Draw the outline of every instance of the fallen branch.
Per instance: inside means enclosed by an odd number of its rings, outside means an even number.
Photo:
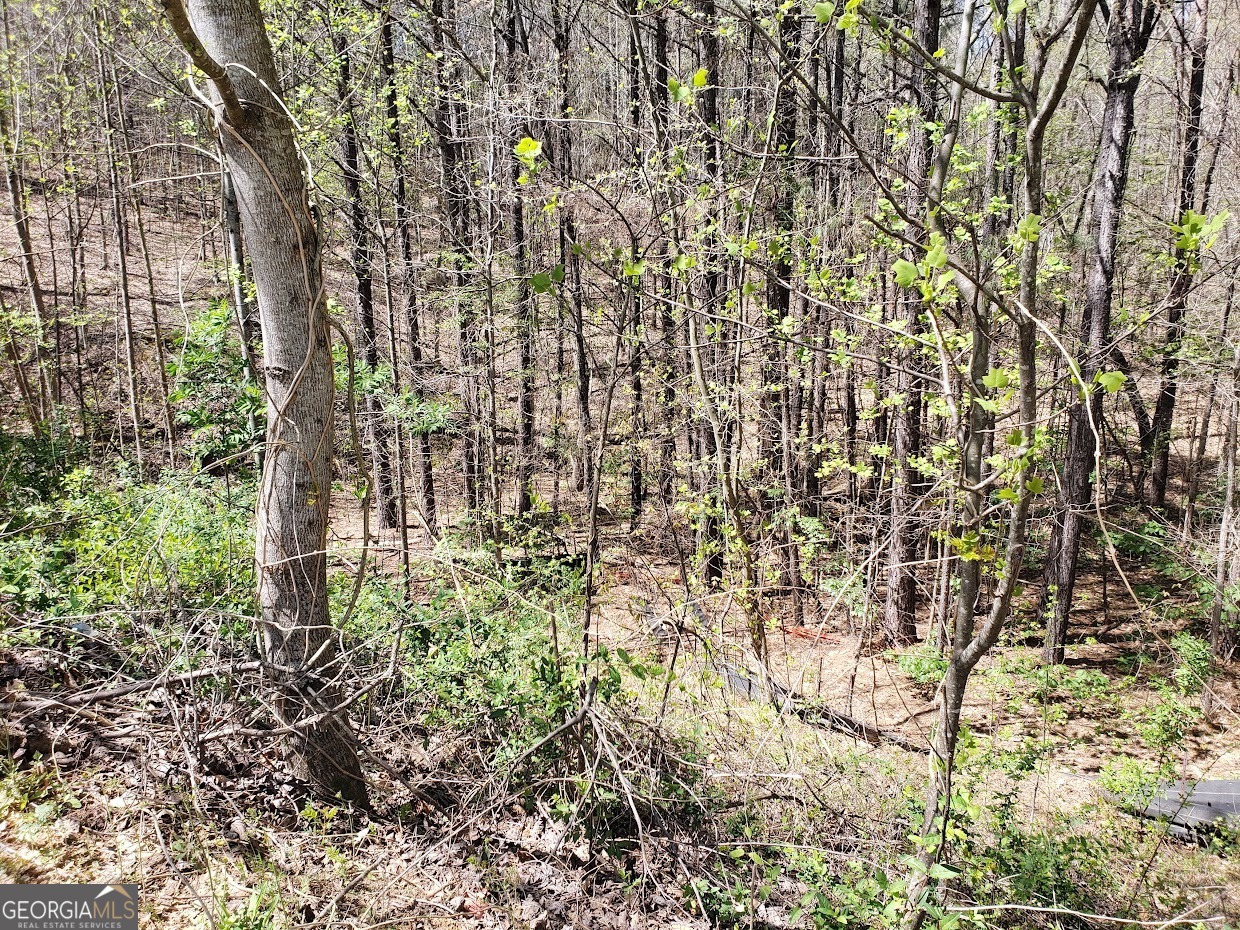
[[[112,700],[139,692],[188,684],[197,680],[259,670],[262,664],[258,662],[249,662],[226,667],[215,667],[174,675],[167,675],[88,690],[66,695],[40,692],[19,692],[0,701],[0,705],[7,710],[39,710],[47,708],[76,708],[101,701]]]

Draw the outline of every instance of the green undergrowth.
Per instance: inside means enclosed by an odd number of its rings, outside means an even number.
[[[941,822],[940,835],[950,845],[929,872],[932,888],[946,882],[947,892],[933,892],[928,902],[926,926],[943,928],[1044,926],[1083,929],[1107,921],[1089,915],[1136,920],[1167,919],[1201,902],[1202,887],[1234,881],[1234,840],[1221,837],[1205,849],[1168,838],[1166,825],[1133,818],[1124,799],[1096,794],[1083,803],[1059,803],[1048,763],[1050,744],[1031,738],[1005,741],[981,740],[966,732],[946,823]],[[819,810],[817,829],[786,831],[787,823],[763,814],[757,801],[729,819],[729,832],[711,869],[681,888],[687,908],[724,927],[793,925],[821,930],[840,928],[895,928],[903,925],[909,878],[922,868],[908,852],[918,844],[923,809],[921,785],[853,765],[851,776],[866,779],[857,789],[868,792],[868,802],[837,813],[836,830],[823,829],[829,813]],[[1167,773],[1146,765],[1129,765],[1105,775],[1104,785],[1148,795]],[[845,797],[831,791],[829,778],[810,795],[830,807]],[[807,810],[816,802],[802,799]]]
[[[414,567],[410,594],[400,573],[371,568],[360,582],[343,568],[330,577],[330,598],[354,679],[374,686],[354,710],[376,749],[398,754],[420,741],[433,765],[530,813],[567,822],[570,840],[606,851],[619,879],[640,887],[639,837],[677,837],[692,854],[692,868],[677,877],[683,908],[717,926],[897,927],[922,823],[925,760],[893,748],[861,746],[759,703],[730,695],[699,655],[601,645],[593,635],[583,655],[581,567],[571,557],[530,555],[554,550],[553,540],[526,527],[520,559],[446,549]],[[1237,849],[1226,837],[1203,851],[1167,839],[1165,825],[1141,822],[1129,814],[1174,774],[1198,715],[1200,685],[1214,673],[1205,641],[1190,630],[1131,669],[1041,665],[1032,649],[1007,648],[979,672],[974,685],[1013,718],[983,735],[964,733],[950,813],[940,832],[949,845],[929,877],[951,889],[932,903],[928,925],[945,928],[1030,926],[1020,912],[983,910],[998,905],[1065,909],[1137,919],[1168,916],[1191,906],[1195,885],[1224,884]],[[134,659],[155,648],[149,668],[199,668],[223,651],[254,654],[253,484],[243,478],[173,472],[150,480],[118,466],[107,472],[84,463],[67,443],[56,448],[0,437],[8,464],[0,479],[0,598],[8,614],[0,648],[39,647],[73,657],[97,637]],[[36,762],[0,773],[0,805],[23,830],[36,831],[76,803],[75,794]],[[1070,801],[1058,798],[1055,765],[1071,739],[1059,725],[1075,721],[1131,730],[1124,746],[1098,741],[1102,771],[1096,790]],[[266,930],[285,924],[278,884],[257,884],[220,907],[228,930]],[[902,672],[929,693],[942,673],[942,656],[925,647],[892,657]],[[1097,924],[1059,913],[1037,925],[1086,928]],[[470,851],[480,869],[491,868],[485,847]],[[594,713],[578,720],[584,694]]]
[[[666,671],[655,661],[592,641],[583,655],[581,571],[571,559],[550,556],[497,565],[491,556],[475,558],[450,552],[415,567],[422,587],[406,602],[399,579],[377,573],[366,577],[354,600],[352,579],[341,574],[333,583],[333,615],[343,618],[342,631],[356,661],[378,673],[388,663],[392,675],[361,708],[365,716],[379,727],[422,741],[437,764],[471,772],[481,791],[505,791],[531,811],[546,811],[565,823],[571,841],[586,839],[623,857],[644,830],[672,831],[700,824],[720,795],[702,785],[701,746],[692,738],[637,721],[644,716],[639,699]],[[584,698],[592,712],[580,714]]]
[[[208,476],[173,472],[158,481],[144,481],[123,472],[108,475],[86,464],[66,471],[55,481],[46,497],[9,513],[9,522],[0,535],[0,595],[15,611],[37,611],[48,616],[72,616],[114,609],[141,608],[211,609],[235,614],[253,611],[253,486]]]

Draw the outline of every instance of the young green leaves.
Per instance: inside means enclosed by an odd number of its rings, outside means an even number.
[[[667,84],[670,97],[673,103],[689,106],[694,103],[693,90],[705,88],[709,80],[709,71],[705,68],[699,68],[692,76],[687,84],[669,76]]]
[[[898,259],[891,268],[897,285],[907,288],[918,287],[924,300],[928,300],[943,294],[954,279],[954,272],[947,268],[948,258],[946,241],[942,234],[935,232],[931,236],[925,259],[916,263],[903,259]]]
[[[521,139],[514,148],[514,155],[525,170],[518,179],[518,183],[525,184],[538,172],[540,165],[540,159],[542,152],[542,143],[528,136]]]

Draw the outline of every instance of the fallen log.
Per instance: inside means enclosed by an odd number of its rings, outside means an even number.
[[[722,677],[731,690],[750,700],[770,702],[782,712],[791,713],[805,722],[858,738],[875,745],[888,743],[910,752],[928,754],[929,747],[914,742],[897,733],[872,726],[839,711],[807,700],[804,696],[769,679],[765,686],[749,676],[745,670],[723,660],[715,660],[711,665]]]

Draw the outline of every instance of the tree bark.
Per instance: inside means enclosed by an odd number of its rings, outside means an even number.
[[[350,234],[350,260],[355,282],[356,307],[361,348],[360,357],[369,373],[379,366],[378,337],[375,320],[373,266],[371,240],[361,182],[361,166],[350,55],[345,37],[337,31],[334,37],[337,64],[337,94],[343,113],[341,144],[344,188],[348,206]],[[383,408],[374,392],[368,390],[363,398],[364,430],[372,464],[379,529],[390,529],[398,525],[399,514],[392,473],[390,446],[391,435]]]
[[[405,173],[404,136],[401,130],[395,67],[393,24],[391,15],[385,15],[380,30],[381,43],[380,68],[383,82],[388,141],[391,148],[394,178],[393,199],[400,251],[413,385],[415,397],[422,396],[419,383],[422,377],[423,349],[417,302],[417,283],[414,276],[412,230]],[[421,514],[425,529],[432,538],[438,534],[437,507],[431,441],[427,429],[417,429],[412,438],[419,490]],[[397,423],[396,438],[398,461],[402,453],[401,426]],[[393,367],[399,390],[399,366],[393,350]]]
[[[891,453],[892,473],[890,539],[888,546],[887,585],[883,622],[885,635],[892,644],[907,644],[916,638],[917,581],[913,566],[917,559],[920,532],[916,524],[915,503],[921,478],[912,464],[921,447],[921,384],[914,371],[916,353],[898,343],[893,354],[896,361],[895,389],[899,400],[893,405]],[[929,172],[931,139],[925,125],[938,119],[934,90],[935,84],[921,63],[913,63],[908,102],[914,108],[905,171],[911,214],[923,209],[922,197]],[[932,52],[938,48],[941,13],[941,0],[917,0],[914,17],[914,37],[920,48]],[[902,297],[903,310],[902,323],[910,337],[921,330],[922,297],[912,291]],[[922,260],[921,249],[913,249],[907,259],[914,262]]]
[[[529,248],[524,198],[519,180],[522,170],[520,161],[514,154],[510,161],[511,198],[509,217],[513,267],[517,290],[515,310],[519,349],[518,394],[517,401],[516,500],[515,511],[518,517],[526,515],[532,507],[532,483],[536,465],[535,428],[535,356],[534,349],[536,305],[529,274]],[[520,57],[529,58],[517,0],[508,0],[509,5],[505,36],[506,60],[506,92],[514,98],[519,91]],[[514,122],[510,135],[510,148],[515,147],[522,134],[522,127]]]

